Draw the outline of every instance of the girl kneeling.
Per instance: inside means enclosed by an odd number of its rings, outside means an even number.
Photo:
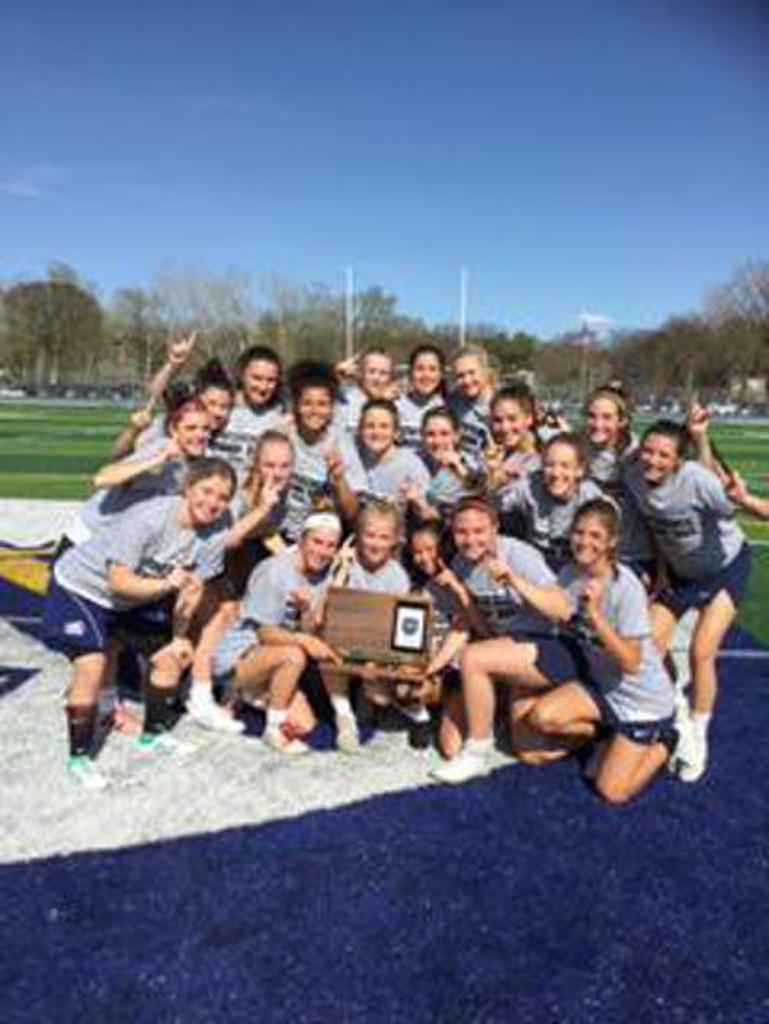
[[[668,759],[676,736],[673,728],[674,692],[652,638],[645,589],[632,570],[614,561],[620,533],[620,515],[614,503],[598,498],[583,505],[574,520],[571,542],[573,563],[562,570],[558,582],[569,596],[573,612],[567,635],[573,642],[575,677],[533,701],[524,722],[532,731],[552,740],[572,741],[594,736],[598,726],[608,731],[608,739],[591,768],[597,791],[608,803],[623,804],[642,791]]]

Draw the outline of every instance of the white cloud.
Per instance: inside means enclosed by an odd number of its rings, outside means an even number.
[[[54,202],[63,199],[68,188],[87,181],[110,187],[121,187],[135,182],[143,176],[140,169],[131,165],[106,163],[91,165],[38,164],[13,169],[0,174],[0,193],[17,199],[47,202]]]

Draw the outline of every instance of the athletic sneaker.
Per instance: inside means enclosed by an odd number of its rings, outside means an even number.
[[[435,767],[430,773],[433,778],[441,782],[449,784],[461,784],[476,778],[486,776],[491,770],[491,765],[488,758],[484,754],[469,752],[464,748],[458,756],[448,761],[443,762]]]
[[[109,785],[109,780],[97,767],[91,758],[86,755],[73,755],[68,759],[67,770],[70,781],[85,790],[94,792],[106,789]]]
[[[245,731],[245,723],[236,719],[225,709],[216,703],[210,695],[199,697],[194,693],[186,703],[186,710],[190,720],[200,727],[211,731],[234,735],[239,735]]]
[[[167,732],[155,734],[142,734],[136,741],[134,748],[134,757],[140,760],[154,760],[162,758],[169,758],[182,759],[195,753],[198,748],[193,744],[187,741],[179,739]]]
[[[279,753],[293,756],[305,754],[310,751],[310,747],[300,739],[287,737],[286,733],[278,726],[268,726],[263,733],[263,741],[272,749]]]
[[[353,755],[359,753],[361,748],[361,744],[360,737],[356,721],[352,716],[345,714],[338,714],[336,717],[336,745],[338,750],[346,754]]]
[[[692,740],[685,759],[681,758],[678,762],[677,776],[683,783],[693,783],[699,781],[706,772],[708,760],[708,749],[706,739],[691,728]]]
[[[674,722],[674,727],[678,735],[677,743],[667,764],[668,771],[685,781],[695,781],[704,773],[704,765],[697,770],[695,778],[682,778],[682,772],[687,765],[695,769],[703,759],[703,754],[699,747],[691,717],[688,702],[682,695],[677,695]],[[688,768],[685,774],[689,775]]]

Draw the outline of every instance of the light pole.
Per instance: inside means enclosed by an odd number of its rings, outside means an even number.
[[[351,359],[354,354],[354,271],[353,267],[347,267],[345,275],[346,282],[345,293],[345,360]]]

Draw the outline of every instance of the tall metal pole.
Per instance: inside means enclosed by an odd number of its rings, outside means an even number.
[[[354,355],[354,269],[347,266],[346,271],[345,325],[345,360],[351,359]]]
[[[467,275],[467,270],[463,267],[460,272],[460,314],[459,335],[460,345],[464,347],[466,340],[467,297],[467,286],[468,282]]]
[[[581,400],[583,404],[588,394],[588,378],[589,374],[588,363],[588,345],[591,339],[591,334],[587,320],[583,318],[582,321],[581,352],[581,371],[580,375],[581,379]]]

